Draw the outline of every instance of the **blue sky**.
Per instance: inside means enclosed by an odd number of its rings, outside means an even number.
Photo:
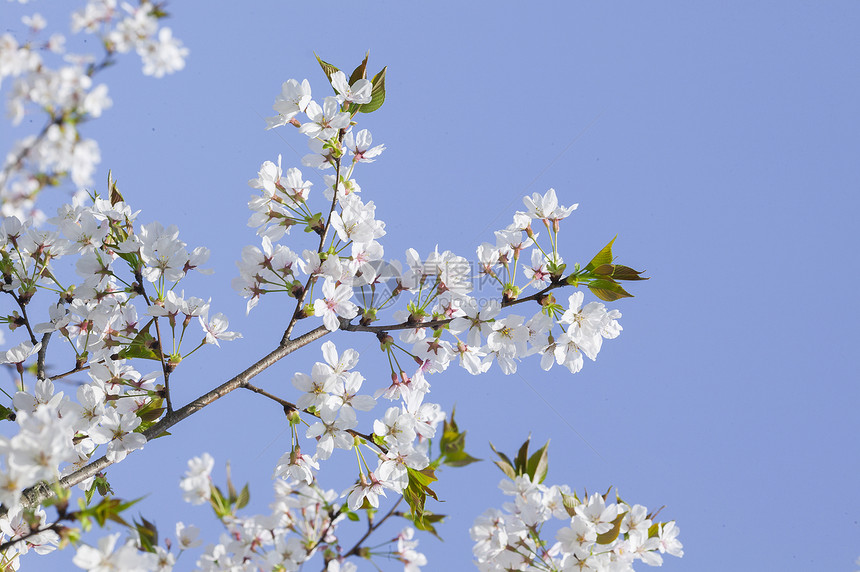
[[[248,186],[262,162],[283,154],[285,166],[300,165],[305,139],[288,130],[262,130],[283,80],[309,78],[317,94],[328,88],[312,53],[350,70],[369,48],[371,70],[388,65],[386,105],[362,122],[387,149],[378,161],[357,172],[364,197],[377,203],[377,217],[387,222],[386,256],[401,258],[409,245],[423,254],[438,246],[471,258],[475,247],[509,222],[523,195],[555,188],[564,204],[581,204],[561,233],[565,260],[586,262],[614,235],[618,261],[645,270],[652,280],[631,285],[636,298],[619,301],[624,333],[574,376],[558,366],[546,374],[530,359],[513,376],[448,371],[434,380],[432,398],[448,409],[455,404],[472,455],[490,460],[489,441],[510,452],[531,432],[535,444],[551,439],[549,482],[595,491],[614,484],[626,500],[664,509],[660,517],[677,520],[686,555],[665,561],[664,570],[850,570],[860,553],[860,505],[855,324],[860,312],[853,286],[858,278],[856,220],[860,182],[860,38],[856,31],[860,5],[855,2],[443,2],[380,2],[334,5],[256,1],[230,7],[206,2],[172,2],[170,27],[191,51],[185,71],[159,81],[143,77],[133,56],[102,74],[115,105],[84,131],[102,144],[101,181],[110,167],[141,219],[179,225],[186,243],[211,247],[214,275],[185,286],[189,293],[208,296],[246,338],[183,365],[172,379],[179,401],[192,399],[274,348],[293,307],[286,298],[265,300],[246,319],[243,301],[229,287],[242,246],[258,242],[246,225]],[[205,526],[212,520],[206,510],[183,504],[177,484],[188,458],[208,450],[220,468],[230,459],[235,481],[251,481],[253,512],[267,512],[272,466],[290,442],[279,408],[252,395],[233,395],[176,427],[172,437],[155,441],[109,473],[117,491],[153,492],[139,506],[168,533],[177,519]],[[444,542],[421,538],[431,569],[465,569],[472,558],[468,529],[476,515],[504,501],[496,486],[503,474],[488,462],[443,472],[437,491],[450,518],[439,530]],[[290,377],[320,359],[319,347],[309,347],[258,377],[258,385],[290,398]],[[363,351],[359,369],[372,382],[386,383],[384,360],[372,335],[339,335],[335,342]],[[59,2],[34,2],[28,7],[0,4],[4,29],[36,9],[53,25]],[[55,569],[72,554],[27,562],[34,569]],[[0,140],[7,149],[11,133],[4,128]]]

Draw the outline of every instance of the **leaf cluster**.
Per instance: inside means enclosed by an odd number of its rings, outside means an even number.
[[[506,454],[499,452],[490,442],[490,447],[500,460],[494,462],[502,471],[506,475],[513,481],[519,476],[527,475],[533,483],[541,483],[545,480],[548,469],[548,449],[549,441],[537,451],[529,456],[530,435],[521,446],[513,461]]]
[[[370,113],[380,108],[384,102],[385,98],[385,80],[387,65],[373,76],[372,81],[371,101],[363,104],[350,103],[346,110],[353,116],[358,112],[365,113]],[[348,80],[350,85],[361,79],[367,79],[367,65],[369,57],[368,51],[364,59],[353,71],[350,75]],[[341,70],[337,67],[323,60],[315,54],[317,60],[330,83],[333,74]]]
[[[617,281],[631,281],[646,280],[649,278],[642,276],[643,271],[638,271],[623,265],[613,264],[614,258],[612,251],[612,245],[617,237],[614,237],[609,243],[600,250],[584,268],[575,270],[566,280],[569,285],[577,286],[583,282],[595,296],[604,301],[614,301],[621,298],[633,296],[620,285]]]

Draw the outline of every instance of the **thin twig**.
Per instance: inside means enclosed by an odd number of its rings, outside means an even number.
[[[320,414],[306,409],[299,409],[296,405],[249,383],[245,383],[243,387],[246,389],[264,396],[280,404],[286,409],[300,411],[319,419],[323,419]],[[373,440],[372,435],[365,434],[351,429],[344,430],[351,435],[359,437],[367,441],[385,453],[389,452],[387,448],[378,444]]]
[[[58,528],[62,528],[58,521],[47,526],[29,530],[26,534],[6,541],[0,544],[0,553],[2,553],[20,542],[26,542],[28,538],[35,536],[48,531],[52,531],[57,532]]]
[[[52,376],[49,379],[53,381],[66,377],[72,374],[90,369],[89,365],[78,367],[77,366],[73,369],[63,373]]]
[[[377,333],[398,330],[418,328],[437,328],[446,325],[451,322],[454,318],[448,318],[416,323],[409,321],[397,324],[371,326],[359,324],[353,324],[345,319],[341,319],[341,329],[348,331],[359,331]],[[533,295],[513,300],[502,300],[501,307],[508,307],[532,301],[540,302],[550,291],[560,287],[567,286],[566,282],[562,278],[559,282],[551,284]]]
[[[391,516],[393,515],[397,507],[403,499],[402,495],[394,504],[392,507],[384,517],[378,521],[373,523],[369,523],[368,529],[365,533],[350,550],[343,554],[342,558],[346,558],[353,555],[357,555],[363,542]]]
[[[296,405],[292,403],[274,395],[260,388],[249,383],[246,383],[243,388],[249,390],[264,396],[280,404],[286,409],[296,410],[297,409]]]
[[[320,242],[317,251],[321,252],[325,244],[330,227],[332,214],[334,213],[337,204],[338,198],[339,177],[341,166],[341,157],[335,159],[335,182],[333,190],[333,196],[329,214],[320,238]],[[282,338],[282,343],[288,341],[303,309],[303,305],[312,281],[314,280],[314,276],[309,276],[303,290],[298,298],[295,311],[286,329]],[[343,129],[339,133],[338,140],[341,144],[346,131]]]
[[[13,294],[13,297],[17,303],[22,312],[22,317],[27,330],[30,336],[31,342],[34,346],[37,342],[37,340],[33,331],[31,327],[29,319],[27,315],[26,308],[26,304],[23,303],[18,295]]]
[[[167,413],[170,414],[173,410],[170,392],[169,381],[170,371],[168,366],[168,362],[165,361],[163,351],[163,342],[160,330],[158,317],[155,317],[154,319],[158,341],[158,351],[162,367],[165,384],[165,395],[166,399]]]

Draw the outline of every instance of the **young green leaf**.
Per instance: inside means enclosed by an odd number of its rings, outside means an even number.
[[[16,418],[16,414],[14,410],[1,405],[0,406],[0,420],[7,420],[14,421]]]
[[[154,553],[156,552],[155,546],[158,546],[158,532],[156,526],[141,516],[141,522],[134,521],[135,529],[139,540],[140,546],[144,551]]]
[[[516,479],[517,474],[514,469],[513,464],[508,457],[504,454],[496,450],[492,443],[490,441],[490,446],[494,453],[496,453],[500,458],[500,460],[494,462],[502,471],[506,476],[512,480]]]
[[[423,522],[425,501],[428,495],[437,501],[438,499],[435,492],[430,489],[428,485],[437,480],[433,469],[428,467],[420,471],[411,468],[407,468],[408,476],[408,484],[403,493],[403,497],[410,506],[413,519],[417,526]]]
[[[412,521],[418,529],[429,532],[441,540],[433,524],[440,522],[444,519],[446,515],[437,514],[425,511],[421,519],[416,519],[410,515]]]
[[[600,299],[606,301],[614,301],[626,297],[633,297],[633,295],[624,290],[624,288],[610,279],[596,279],[589,282],[587,286],[592,293]]]
[[[527,466],[527,471],[533,483],[542,483],[545,479],[548,469],[548,451],[549,439],[546,444],[529,458]]]
[[[316,58],[322,69],[326,75],[327,79],[331,82],[331,76],[336,72],[340,70],[333,65],[326,62],[321,59],[318,55],[314,54]]]
[[[530,442],[530,435],[520,448],[517,455],[515,459],[515,469],[518,476],[526,473],[527,469],[528,455],[528,450]]]
[[[443,432],[440,441],[440,446],[441,460],[445,465],[457,467],[464,466],[480,460],[473,457],[465,452],[465,443],[466,431],[460,432],[455,420],[455,410],[452,410],[450,418],[445,420],[443,427]]]
[[[618,514],[613,522],[613,526],[609,531],[597,535],[596,543],[605,545],[612,543],[618,538],[620,531],[620,527],[626,512],[623,512]]]
[[[236,499],[235,505],[236,509],[241,509],[245,507],[248,503],[250,499],[249,484],[245,484]]]
[[[564,493],[561,493],[564,507],[569,516],[572,517],[575,515],[575,507],[579,505],[580,501],[576,495],[576,492],[572,495],[568,495]]]
[[[585,267],[584,270],[589,273],[599,266],[606,264],[611,264],[613,260],[612,249],[612,245],[617,237],[616,235],[605,247],[603,247]]]
[[[372,100],[368,103],[362,104],[358,107],[358,111],[364,113],[370,113],[380,108],[384,102],[385,98],[385,78],[387,67],[387,65],[371,79],[373,85],[371,94]]]
[[[366,67],[368,62],[369,56],[369,50],[364,59],[360,65],[353,71],[349,79],[349,84],[352,85],[358,80],[366,78]]]
[[[643,271],[637,271],[627,266],[621,265],[603,264],[593,269],[592,274],[607,276],[615,280],[625,280],[629,281],[640,280],[647,280],[650,278],[641,276]]]
[[[160,361],[160,356],[155,350],[158,346],[158,341],[148,332],[154,321],[152,318],[138,333],[129,345],[118,352],[120,359],[140,358]]]

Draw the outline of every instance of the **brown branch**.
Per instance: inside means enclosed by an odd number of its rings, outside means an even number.
[[[446,318],[417,323],[407,321],[399,324],[372,326],[351,323],[345,319],[341,319],[341,329],[348,331],[359,331],[377,333],[398,330],[429,327],[434,329],[446,325],[451,322],[454,318]],[[551,284],[545,288],[534,294],[523,298],[519,298],[512,300],[504,300],[500,303],[502,308],[508,307],[527,302],[534,301],[540,302],[550,291],[567,285],[566,281],[563,279],[555,283]]]
[[[337,510],[328,512],[329,521],[325,528],[324,528],[316,541],[310,547],[306,548],[306,553],[309,554],[315,550],[322,542],[332,527],[337,517],[343,512],[345,505],[341,505]]]
[[[25,542],[32,537],[48,531],[57,532],[64,527],[58,521],[47,526],[29,530],[27,533],[18,537],[11,539],[0,544],[0,553],[4,552],[8,549],[21,542]]]
[[[166,408],[168,416],[173,411],[173,408],[171,399],[169,381],[170,371],[168,362],[164,359],[163,348],[163,340],[160,330],[158,317],[156,316],[154,320],[156,331],[158,338],[158,353],[160,358],[165,384],[164,390],[166,401]],[[144,289],[142,285],[140,289]]]
[[[296,405],[292,403],[274,395],[256,386],[249,383],[246,383],[243,388],[249,390],[264,396],[282,405],[286,409],[293,410],[297,409]]]
[[[393,515],[397,507],[403,499],[402,495],[394,504],[392,507],[384,517],[375,523],[369,522],[368,530],[365,533],[356,543],[352,548],[342,555],[343,559],[353,555],[358,555],[362,544],[365,540],[389,518]]]
[[[15,294],[12,295],[22,312],[22,317],[25,325],[30,337],[31,342],[34,346],[38,342],[32,329],[30,323],[29,318],[27,314],[26,308],[26,304],[22,300],[22,298]]]
[[[339,184],[339,177],[341,166],[341,158],[335,158],[335,165],[336,171],[332,202],[325,226],[321,234],[319,246],[317,250],[321,252],[327,238],[330,227],[331,217],[335,210],[338,200],[337,195]],[[304,301],[311,283],[314,279],[314,276],[309,276],[301,293],[297,300],[296,308],[294,314],[289,323],[282,338],[282,343],[289,339],[294,327],[302,313]],[[341,129],[338,136],[339,143],[342,143],[345,133],[345,129]]]
[[[48,332],[42,335],[41,346],[37,358],[37,379],[42,380],[47,379],[47,374],[45,369],[45,365],[47,349],[52,333]]]
[[[318,419],[322,419],[320,414],[314,412],[307,409],[303,409],[299,410],[296,405],[272,394],[247,382],[243,387],[246,389],[264,396],[280,404],[287,410],[294,410],[303,412]],[[387,447],[379,445],[373,440],[372,435],[365,434],[348,428],[346,432],[354,436],[364,439],[378,448],[384,453],[388,452]]]
[[[49,379],[52,381],[60,379],[68,376],[75,373],[88,370],[91,367],[87,365],[87,366],[76,367],[66,372],[52,376]]]

